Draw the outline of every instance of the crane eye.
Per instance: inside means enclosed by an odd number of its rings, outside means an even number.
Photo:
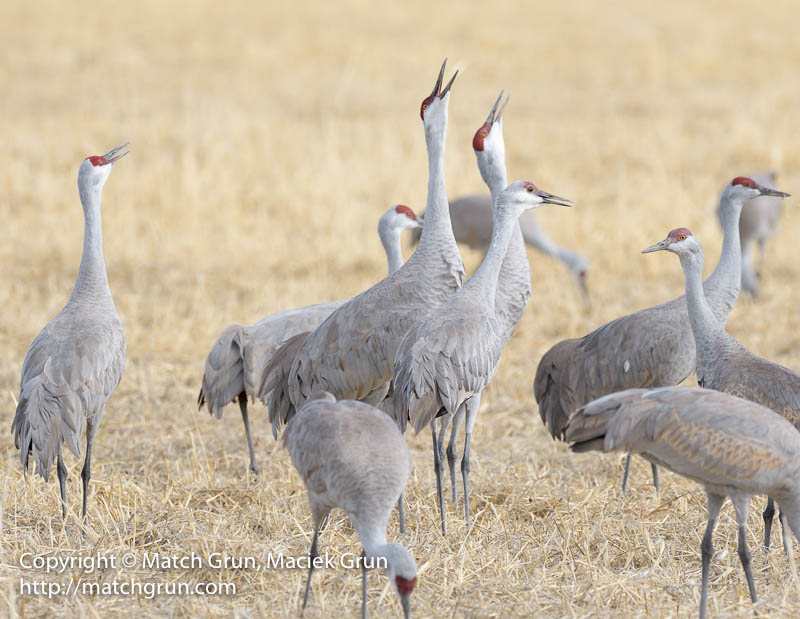
[[[481,137],[484,138],[486,138],[488,136],[488,132],[485,130],[484,129],[481,133]]]
[[[532,193],[534,191],[534,187],[530,185],[526,188],[526,190],[527,192]]]
[[[428,104],[427,103],[423,103],[422,108],[424,110],[426,110],[428,106]]]
[[[679,240],[682,241],[686,240],[686,238],[687,238],[685,234],[681,234],[679,237]]]

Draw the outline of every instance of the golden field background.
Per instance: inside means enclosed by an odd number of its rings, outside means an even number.
[[[418,105],[430,91],[443,56],[461,70],[451,97],[446,172],[450,197],[483,190],[469,142],[502,87],[514,92],[504,120],[509,179],[528,179],[575,202],[575,209],[541,209],[540,218],[553,238],[590,256],[593,309],[586,311],[566,270],[532,251],[533,296],[484,401],[473,442],[472,505],[476,524],[466,538],[462,511],[450,505],[448,537],[438,533],[429,435],[409,436],[416,463],[407,491],[408,533],[401,536],[393,519],[388,536],[408,545],[422,569],[411,607],[415,616],[557,616],[616,615],[693,616],[697,610],[706,497],[698,486],[665,472],[660,494],[652,490],[647,464],[635,460],[629,495],[623,504],[619,489],[623,458],[593,454],[577,457],[547,437],[530,389],[539,358],[557,340],[582,334],[618,315],[680,295],[684,282],[675,256],[638,254],[676,226],[689,226],[705,245],[709,271],[722,243],[713,208],[720,187],[736,174],[777,169],[780,189],[800,194],[798,3],[773,1],[767,13],[746,2],[676,2],[659,9],[630,2],[430,3],[62,2],[0,4],[0,408],[3,428],[11,428],[24,353],[37,332],[67,301],[80,259],[83,222],[75,182],[80,160],[130,139],[132,152],[114,170],[103,193],[104,241],[110,285],[128,337],[127,372],[107,408],[95,448],[86,536],[78,524],[81,463],[68,455],[70,515],[62,527],[56,478],[23,477],[10,433],[0,443],[0,614],[32,616],[297,616],[306,574],[297,571],[125,570],[88,575],[72,572],[54,579],[235,582],[236,597],[20,597],[20,554],[162,553],[252,555],[307,553],[311,527],[305,492],[286,454],[270,436],[263,407],[250,407],[262,477],[250,477],[242,424],[234,405],[220,422],[195,409],[205,356],[225,324],[253,322],[280,309],[354,295],[384,275],[385,263],[375,231],[378,215],[396,201],[424,209],[428,168]],[[780,233],[770,245],[760,302],[741,298],[728,323],[731,333],[754,352],[800,370],[800,316],[795,232],[800,224],[797,198],[787,199]],[[769,563],[761,546],[763,499],[754,500],[749,535],[761,614],[800,614],[799,584],[792,582],[775,532]],[[753,615],[735,546],[733,510],[727,505],[717,528],[709,604],[712,615]],[[360,610],[360,573],[329,569],[315,574],[307,616],[355,616]],[[361,551],[350,525],[339,512],[320,539],[322,552]],[[401,609],[382,574],[371,573],[369,612],[398,617]],[[482,256],[464,249],[469,270]]]

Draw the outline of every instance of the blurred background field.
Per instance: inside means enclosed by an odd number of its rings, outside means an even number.
[[[696,485],[665,473],[659,495],[649,482],[649,466],[636,460],[626,503],[618,489],[623,457],[575,456],[546,436],[530,389],[538,359],[555,341],[584,333],[618,315],[680,295],[684,280],[675,256],[638,254],[676,226],[689,226],[705,245],[708,272],[716,261],[722,238],[713,210],[720,187],[733,176],[774,168],[780,189],[800,195],[800,84],[798,80],[800,4],[776,1],[759,10],[751,2],[557,2],[253,3],[249,2],[7,2],[0,4],[0,427],[11,427],[24,354],[36,333],[67,301],[80,261],[83,221],[75,183],[80,160],[130,139],[132,152],[114,170],[103,193],[104,244],[110,284],[128,336],[128,369],[105,414],[97,441],[86,535],[81,536],[74,512],[62,528],[56,480],[23,479],[11,435],[0,442],[0,613],[7,615],[295,616],[306,574],[294,571],[114,571],[68,578],[236,582],[236,597],[19,596],[19,557],[26,549],[44,554],[145,552],[253,555],[307,553],[311,527],[305,494],[287,456],[269,434],[263,407],[250,408],[262,477],[250,477],[239,410],[231,406],[220,423],[195,407],[205,356],[225,324],[250,323],[281,309],[354,295],[384,275],[385,263],[375,230],[378,216],[393,202],[424,210],[427,179],[425,144],[418,112],[445,55],[460,73],[451,94],[446,172],[449,197],[484,190],[469,145],[502,87],[513,92],[504,123],[509,179],[527,179],[575,202],[575,209],[540,209],[540,219],[553,238],[590,256],[593,306],[587,311],[566,269],[531,251],[533,296],[481,409],[473,445],[471,481],[476,525],[465,541],[462,508],[450,506],[448,538],[438,534],[429,436],[409,437],[416,463],[407,495],[409,532],[400,537],[393,519],[388,535],[408,545],[422,569],[411,607],[416,616],[646,615],[691,617],[697,610],[705,497]],[[760,301],[741,298],[728,323],[731,333],[754,352],[800,370],[800,272],[795,253],[800,211],[794,196],[786,202],[780,232],[769,246]],[[762,499],[755,499],[749,529],[761,613],[790,616],[800,614],[800,596],[775,537],[769,563],[760,544]],[[709,603],[713,615],[753,614],[735,547],[734,511],[727,506],[718,527]],[[315,575],[307,616],[354,616],[359,612],[360,574],[328,569]],[[359,552],[357,537],[339,513],[321,539],[322,550]],[[370,577],[370,610],[380,616],[402,612],[382,574]],[[79,506],[81,464],[69,456],[69,504]],[[470,271],[480,262],[480,253],[462,251]]]

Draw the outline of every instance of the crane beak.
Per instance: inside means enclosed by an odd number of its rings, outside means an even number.
[[[445,87],[442,90],[439,95],[440,100],[442,98],[448,93],[452,86],[460,70],[456,70],[452,77]]]
[[[666,238],[658,243],[648,247],[640,252],[644,254],[662,250],[667,250],[669,246],[670,242],[668,238]]]
[[[418,215],[415,221],[417,225],[415,226],[418,228],[422,228],[424,225],[424,221],[423,217],[419,216]]]
[[[572,207],[571,200],[564,198],[559,197],[542,190],[538,190],[538,194],[543,200],[543,204],[551,204],[563,206],[568,207]]]
[[[447,61],[447,58],[445,58],[442,65],[430,97],[435,97],[439,95],[441,87],[443,81],[444,73]]]
[[[487,117],[485,124],[490,126],[494,123],[495,119],[495,115],[502,98],[504,94],[505,90],[503,89],[498,97],[489,114]]]
[[[410,619],[410,596],[406,594],[400,594],[399,596],[401,604],[403,609],[404,617],[406,619]]]
[[[128,146],[129,142],[125,142],[102,156],[107,160],[108,164],[113,164],[120,159],[129,153],[129,151],[126,151],[120,154],[117,153],[127,146]]]
[[[789,197],[790,194],[777,190],[759,185],[757,187],[761,195],[769,196],[773,196],[782,198]]]

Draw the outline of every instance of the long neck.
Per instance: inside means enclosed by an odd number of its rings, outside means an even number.
[[[356,523],[356,529],[364,549],[367,555],[373,557],[385,556],[386,546],[387,546],[385,530],[385,522],[383,528],[378,524],[372,523],[368,524],[364,523]]]
[[[702,272],[703,262],[702,255],[692,254],[682,254],[680,259],[685,275],[687,306],[689,317],[698,351],[708,349],[707,345],[713,337],[721,328],[720,324],[715,317],[706,299],[702,281]]]
[[[426,131],[426,138],[429,166],[428,189],[425,216],[425,224],[422,231],[419,247],[423,248],[434,239],[446,238],[448,234],[455,246],[450,218],[449,208],[446,195],[444,166],[446,126],[437,130]]]
[[[489,249],[480,266],[464,287],[471,289],[480,289],[490,305],[494,307],[496,300],[497,284],[498,278],[518,217],[518,213],[511,213],[501,202],[503,197],[499,196],[495,201],[493,212],[493,229]]]
[[[386,254],[388,265],[388,275],[391,275],[401,267],[403,263],[403,258],[400,239],[401,233],[400,229],[389,229],[379,228],[379,235]]]
[[[708,299],[715,316],[720,323],[725,324],[727,318],[737,299],[741,288],[741,247],[739,229],[739,222],[743,204],[742,200],[727,198],[722,210],[723,243],[719,260],[714,270],[707,280],[706,285],[708,293]]]
[[[110,295],[102,247],[102,229],[100,203],[102,188],[93,186],[80,188],[80,197],[84,212],[85,222],[83,251],[78,275],[71,298],[75,299],[87,296],[101,296]]]

